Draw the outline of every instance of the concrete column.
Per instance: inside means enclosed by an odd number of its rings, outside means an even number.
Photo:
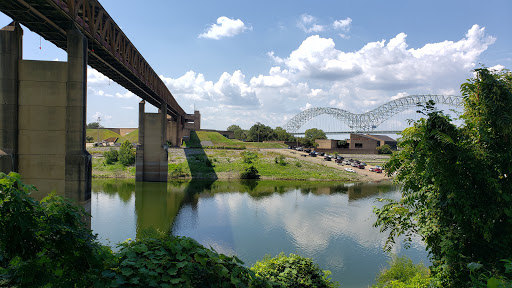
[[[167,117],[166,113],[167,109],[167,104],[163,103],[158,113],[144,113],[144,104],[142,101],[139,105],[139,144],[137,148],[136,165],[136,181],[165,182],[167,181],[168,166],[167,137]]]
[[[67,32],[68,69],[66,119],[66,167],[65,171],[66,175],[66,197],[81,201],[89,200],[91,196],[92,158],[85,148],[86,136],[86,118],[87,96],[87,39],[75,26]]]
[[[0,30],[0,151],[0,171],[6,173],[13,171],[18,171],[18,77],[18,63],[22,56],[22,41],[23,31],[19,24],[13,22]]]
[[[139,104],[139,122],[138,129],[139,127],[138,143],[136,149],[136,181],[144,181],[144,144],[145,126],[144,122],[145,108],[145,102],[143,99]]]

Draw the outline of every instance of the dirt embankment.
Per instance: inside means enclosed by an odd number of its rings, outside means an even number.
[[[384,173],[369,172],[369,169],[378,165],[382,166],[382,164],[390,157],[385,155],[361,155],[357,154],[351,155],[341,155],[346,159],[350,159],[359,160],[368,164],[365,169],[360,169],[346,165],[337,164],[333,161],[325,161],[323,157],[310,157],[307,153],[293,150],[291,149],[271,149],[271,150],[284,155],[287,157],[292,157],[299,158],[303,160],[308,161],[322,165],[335,168],[340,170],[344,170],[346,168],[352,168],[355,172],[357,174],[362,177],[361,181],[370,181],[374,182],[392,179]],[[368,163],[375,163],[375,165],[371,165]]]

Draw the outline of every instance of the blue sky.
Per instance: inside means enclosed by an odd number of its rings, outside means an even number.
[[[512,16],[512,0],[480,1],[274,1],[99,1],[167,85],[181,106],[189,113],[193,113],[194,107],[202,113],[202,128],[225,129],[233,123],[247,129],[257,122],[274,127],[283,125],[296,114],[310,107],[336,107],[356,113],[363,113],[400,96],[427,93],[460,95],[459,86],[472,75],[472,70],[483,64],[489,67],[512,68]],[[139,98],[94,70],[88,69],[88,99],[87,122],[93,122],[100,116],[105,127],[135,127],[137,123]],[[67,61],[64,52],[24,28],[24,59]],[[0,25],[5,26],[12,20],[0,12]]]

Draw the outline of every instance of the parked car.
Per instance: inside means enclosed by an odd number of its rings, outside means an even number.
[[[344,170],[348,172],[356,173],[355,172],[352,168],[351,168],[345,168]]]
[[[370,172],[375,172],[375,169],[377,168],[372,167],[370,168],[369,169]]]
[[[329,156],[325,156],[324,159],[326,161],[331,161],[331,157]]]
[[[305,149],[304,152],[309,153],[311,153],[311,149]]]
[[[351,165],[352,167],[356,167],[359,165],[355,162],[352,162]]]
[[[359,164],[358,167],[360,169],[365,169],[365,165],[361,164]]]
[[[379,168],[375,168],[375,172],[380,173],[382,173],[382,169]]]
[[[308,154],[312,157],[317,157],[317,154],[315,152],[311,152]]]

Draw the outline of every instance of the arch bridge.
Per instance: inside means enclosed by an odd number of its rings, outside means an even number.
[[[441,104],[458,107],[462,106],[463,100],[463,96],[445,95],[411,95],[399,98],[386,103],[368,112],[360,114],[355,114],[339,108],[321,107],[310,108],[296,115],[285,124],[284,129],[288,132],[294,134],[303,134],[297,131],[305,124],[317,116],[325,115],[329,115],[347,125],[351,131],[326,132],[326,134],[332,134],[356,132],[372,132],[382,123],[394,115],[426,103],[433,100],[437,104]],[[400,131],[384,131],[387,133],[394,133]]]

